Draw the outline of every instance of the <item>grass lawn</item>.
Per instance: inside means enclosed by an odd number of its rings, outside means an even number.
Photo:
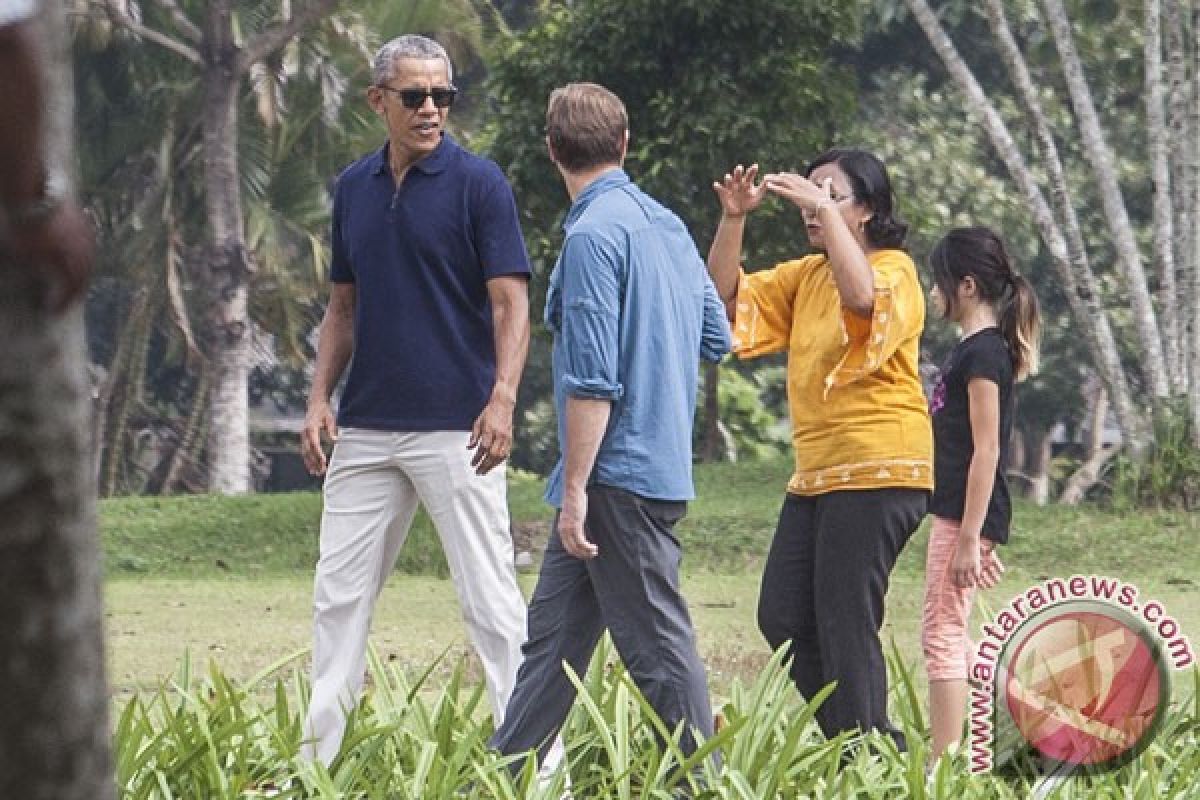
[[[315,493],[234,498],[196,497],[106,500],[100,506],[108,579],[106,589],[110,675],[119,698],[169,678],[186,653],[195,666],[214,658],[228,676],[241,680],[310,645],[311,570],[315,561],[320,499]],[[715,692],[723,693],[734,676],[752,677],[768,657],[754,623],[758,574],[774,525],[788,471],[787,461],[701,467],[697,471],[698,496],[680,530],[685,546],[685,592],[691,605]],[[1122,516],[1095,509],[1040,508],[1018,505],[1011,544],[1002,551],[1009,569],[1002,584],[984,597],[984,606],[997,610],[1016,593],[1046,577],[1066,577],[1076,573],[1104,573],[1137,585],[1143,598],[1157,598],[1192,637],[1200,636],[1200,551],[1196,541],[1200,515],[1151,511]],[[445,652],[443,675],[468,651],[454,593],[428,520],[420,518],[377,610],[372,642],[383,657],[417,673]],[[885,633],[909,662],[919,668],[918,628],[926,529],[922,529],[904,552],[892,579]],[[523,536],[543,537],[550,517],[540,499],[541,481],[520,474],[513,478],[510,499],[516,529]],[[521,576],[527,594],[536,578]]]

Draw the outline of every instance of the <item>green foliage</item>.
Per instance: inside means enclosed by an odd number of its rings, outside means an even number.
[[[1107,501],[1116,511],[1127,512],[1142,508],[1162,508],[1192,510],[1200,509],[1200,448],[1195,447],[1190,416],[1181,404],[1174,404],[1155,415],[1154,440],[1151,453],[1143,459],[1135,459],[1125,453],[1118,454],[1110,464],[1102,488],[1107,488]]]
[[[518,436],[516,440],[520,452],[514,455],[514,462],[540,475],[548,475],[558,460],[560,452],[558,439],[557,418],[552,396],[544,396],[522,409]]]
[[[1045,431],[1061,420],[1072,430],[1079,425],[1086,406],[1080,390],[1093,367],[1080,328],[1089,322],[1074,320],[1025,201],[993,149],[980,121],[963,112],[964,100],[902,0],[868,0],[863,49],[847,56],[860,75],[864,137],[887,156],[902,210],[913,225],[913,254],[921,264],[933,242],[952,225],[987,224],[1003,234],[1018,269],[1032,281],[1043,307],[1044,331],[1042,374],[1019,388],[1018,426],[1031,433]],[[1072,32],[1118,173],[1125,203],[1147,251],[1153,195],[1146,146],[1141,6],[1109,0],[1067,0]],[[1099,278],[1099,301],[1108,313],[1131,385],[1144,392],[1137,366],[1142,357],[1133,325],[1128,289],[1117,271],[1113,240],[1065,86],[1058,53],[1036,0],[1011,0],[1004,4],[1009,22],[1032,75],[1041,104],[1054,131],[1090,261]],[[940,19],[1037,174],[1042,158],[1029,119],[1020,106],[980,2],[949,0],[936,4]],[[938,361],[953,341],[952,327],[931,321],[923,342]]]
[[[731,366],[724,366],[719,372],[718,398],[719,402],[718,416],[723,436],[728,440],[726,456],[735,456],[738,461],[754,461],[778,457],[788,452],[790,444],[790,429],[786,412],[782,418],[768,405],[769,398],[782,392],[786,374],[783,367],[769,367],[746,375]],[[699,453],[700,441],[706,428],[703,392],[699,392],[694,433],[694,450]]]
[[[1070,426],[1078,424],[1086,407],[1081,392],[1088,369],[1087,353],[1023,201],[994,157],[978,122],[961,113],[961,98],[926,76],[901,72],[872,78],[868,99],[861,104],[862,139],[887,162],[901,213],[911,227],[908,243],[927,288],[933,285],[926,259],[935,242],[952,227],[984,224],[1002,234],[1016,269],[1032,281],[1042,306],[1044,332],[1042,370],[1018,388],[1018,427],[1047,431],[1059,420]],[[940,365],[958,338],[955,326],[934,314],[929,305],[922,345],[931,361]]]
[[[212,350],[211,277],[204,247],[207,226],[202,129],[195,114],[204,101],[203,70],[148,40],[128,35],[100,11],[75,17],[76,106],[81,158],[81,191],[95,218],[103,244],[88,309],[90,356],[106,372],[98,389],[102,439],[101,494],[156,493],[207,486],[204,454]],[[370,79],[370,59],[385,37],[418,30],[439,37],[460,67],[477,68],[483,45],[483,22],[472,0],[422,0],[400,4],[373,0],[315,22],[251,70],[239,93],[237,154],[246,247],[251,258],[249,317],[256,328],[251,394],[294,407],[304,402],[313,352],[310,335],[320,317],[327,290],[329,202],[326,188],[342,167],[382,142],[385,133],[361,96]],[[267,0],[241,0],[231,4],[239,44],[280,22],[281,5]],[[174,11],[158,3],[139,7],[136,14],[151,29],[177,34],[176,18],[204,19],[205,3],[183,0]],[[474,111],[467,102],[460,119],[474,121]]]
[[[720,211],[710,184],[736,164],[758,162],[767,170],[799,169],[808,158],[831,144],[854,108],[849,76],[830,62],[829,46],[851,41],[856,34],[857,12],[852,4],[822,0],[581,0],[545,3],[529,29],[501,41],[491,59],[487,87],[493,103],[479,144],[506,170],[512,182],[535,272],[531,290],[534,319],[540,319],[547,279],[561,242],[561,225],[570,202],[544,147],[544,119],[547,100],[553,88],[575,81],[599,82],[620,95],[630,116],[631,140],[626,167],[637,184],[679,214],[705,252]],[[764,266],[805,249],[794,209],[773,201],[758,213],[748,248],[751,265]],[[550,392],[548,350],[534,343],[524,381],[521,407],[527,408]],[[537,468],[546,460],[518,437],[514,460],[523,467]]]
[[[784,371],[781,366],[744,374],[730,366],[719,370],[719,417],[727,457],[736,456],[737,460],[756,460],[776,458],[788,451],[790,436],[785,410],[783,420],[770,402],[783,392]],[[557,418],[551,397],[545,397],[535,401],[523,410],[518,433],[521,451],[517,460],[521,467],[542,475],[548,474],[559,457]],[[697,407],[693,432],[693,454],[699,454],[706,423],[702,385],[697,394]]]
[[[492,723],[482,708],[482,687],[469,685],[461,662],[443,688],[426,685],[431,672],[412,677],[371,655],[369,694],[352,713],[341,752],[328,769],[298,759],[308,687],[297,674],[288,683],[275,676],[278,664],[244,686],[234,685],[213,665],[206,680],[197,680],[186,666],[176,681],[148,698],[134,697],[120,713],[113,740],[120,800],[287,798],[342,800],[409,799],[552,800],[562,793],[563,773],[539,786],[532,759],[503,758],[486,747]],[[750,684],[734,683],[728,698],[715,706],[723,723],[715,736],[688,758],[678,749],[678,731],[669,731],[648,706],[606,642],[598,649],[585,676],[571,676],[580,692],[563,732],[574,796],[610,800],[688,796],[708,800],[775,800],[779,798],[953,798],[976,800],[1027,797],[1032,788],[1029,777],[968,774],[964,758],[944,759],[927,779],[925,732],[908,668],[896,656],[892,660],[894,714],[910,742],[910,754],[898,753],[889,738],[873,734],[861,740],[822,738],[812,718],[824,695],[807,704],[797,696],[778,653]],[[1129,765],[1111,774],[1076,777],[1054,795],[1061,799],[1189,796],[1200,762],[1195,736],[1198,699],[1172,708],[1154,745]],[[719,750],[721,763],[709,756]]]
[[[828,142],[853,107],[844,76],[828,60],[829,45],[846,41],[854,34],[856,15],[846,4],[824,0],[789,1],[634,0],[547,3],[534,26],[500,45],[487,82],[496,107],[486,126],[490,155],[507,168],[515,187],[529,243],[542,271],[547,271],[568,201],[544,148],[545,106],[551,89],[572,81],[595,81],[615,91],[626,102],[632,135],[627,169],[642,187],[679,213],[695,234],[712,232],[718,208],[709,185],[737,162],[759,162],[772,169],[796,168]],[[763,241],[792,252],[804,244],[781,225],[764,236]]]

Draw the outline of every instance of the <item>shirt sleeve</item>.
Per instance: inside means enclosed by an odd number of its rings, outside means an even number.
[[[511,187],[498,167],[492,164],[485,184],[479,196],[473,222],[475,245],[479,256],[485,279],[509,275],[527,275],[531,272],[529,259],[520,227],[517,208]]]
[[[843,308],[842,320],[848,349],[838,364],[825,379],[826,391],[851,384],[876,371],[891,358],[902,343],[920,335],[924,325],[924,296],[911,258],[901,250],[889,251],[872,263],[874,279],[874,304],[869,319]]]
[[[725,308],[710,277],[705,273],[703,321],[700,356],[703,360],[715,363],[731,350],[731,333]]]
[[[35,0],[0,0],[0,27],[16,24],[33,16],[36,8]]]
[[[964,384],[969,384],[972,379],[981,378],[991,381],[1001,387],[1010,380],[1012,370],[1010,357],[1007,348],[996,338],[989,337],[970,348],[964,354],[961,368]]]
[[[355,277],[349,256],[346,250],[343,232],[343,217],[345,210],[340,180],[335,187],[331,220],[331,253],[330,276],[331,281],[335,283],[355,283]]]
[[[804,267],[804,260],[784,262],[771,269],[748,274],[741,272],[736,303],[732,344],[734,353],[740,358],[750,358],[782,351],[787,348],[790,340],[796,294]]]
[[[559,267],[561,271],[561,338],[563,362],[562,378],[564,391],[569,395],[582,398],[618,400],[624,392],[619,373],[619,328],[621,285],[620,257],[612,245],[588,234],[569,235],[565,242]]]

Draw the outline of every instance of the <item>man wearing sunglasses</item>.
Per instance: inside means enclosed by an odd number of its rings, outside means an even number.
[[[529,266],[511,189],[497,165],[463,150],[444,130],[455,94],[449,57],[437,42],[410,34],[387,43],[376,56],[367,101],[387,128],[387,143],[347,168],[337,179],[333,201],[331,296],[322,325],[302,445],[306,465],[315,474],[326,474],[319,560],[315,577],[313,681],[305,754],[329,764],[340,750],[346,710],[353,707],[362,684],[368,628],[376,600],[392,568],[418,505],[424,506],[438,532],[454,580],[470,638],[482,661],[487,687],[498,720],[503,712],[521,655],[526,608],[515,577],[506,495],[505,461],[511,448],[514,406],[529,339],[527,285]],[[330,396],[348,364],[349,372],[335,419]],[[322,435],[336,442],[327,463]]]

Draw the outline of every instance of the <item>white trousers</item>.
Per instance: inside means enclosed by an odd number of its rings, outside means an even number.
[[[439,535],[457,592],[468,634],[481,660],[497,727],[502,719],[522,656],[526,616],[525,602],[516,581],[503,465],[480,477],[470,465],[469,433],[456,431],[407,433],[341,428],[325,482],[319,560],[315,575],[313,673],[304,755],[328,765],[339,752],[347,711],[355,706],[364,679],[366,641],[375,604],[408,533],[418,502],[425,507]]]

